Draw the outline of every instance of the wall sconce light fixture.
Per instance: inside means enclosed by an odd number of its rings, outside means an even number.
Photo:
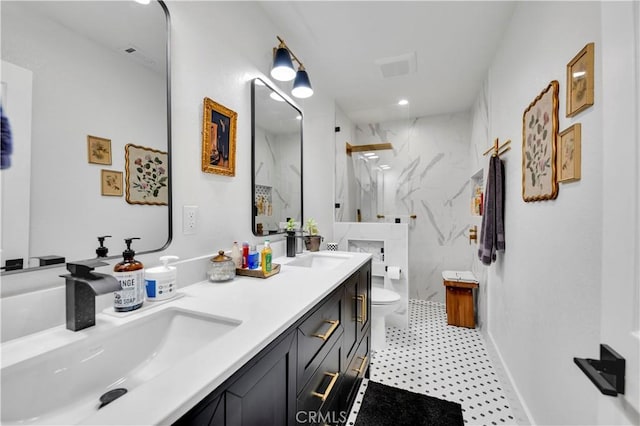
[[[292,95],[298,98],[307,98],[313,95],[313,90],[307,73],[303,65],[295,55],[288,47],[282,38],[277,36],[279,43],[278,47],[274,48],[273,61],[273,65],[270,73],[273,78],[279,81],[289,81],[294,80],[292,91]],[[298,66],[298,71],[296,72],[293,65],[293,61],[297,62]]]

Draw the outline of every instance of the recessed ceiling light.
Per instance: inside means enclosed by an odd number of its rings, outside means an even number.
[[[366,158],[371,159],[378,159],[379,157],[379,156],[374,154],[374,155],[369,156]]]
[[[150,0],[133,0],[136,2],[143,5],[148,5],[150,2]]]
[[[398,101],[398,105],[403,106],[408,105],[409,103],[409,101],[405,99],[400,99],[402,100]]]
[[[367,157],[371,157],[376,156],[376,154],[372,152],[367,152],[363,154],[363,155]]]
[[[296,118],[298,120],[302,120],[302,116],[301,115],[297,115]]]

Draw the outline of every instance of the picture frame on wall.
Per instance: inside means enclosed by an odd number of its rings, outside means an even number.
[[[111,140],[109,139],[103,138],[91,135],[87,135],[88,162],[93,164],[112,165]]]
[[[581,124],[577,123],[558,134],[558,182],[567,182],[576,181],[581,179]]]
[[[235,176],[236,133],[237,117],[237,113],[226,107],[206,97],[203,102],[202,154],[202,172],[230,176]]]
[[[575,115],[594,104],[594,43],[589,43],[567,64],[567,78],[566,116],[571,117]]]
[[[123,196],[123,173],[119,171],[109,170],[102,169],[101,172],[101,195],[106,196]]]
[[[556,146],[558,127],[558,99],[559,83],[555,79],[540,93],[524,112],[523,119],[522,166],[522,194],[524,202],[539,201],[557,198],[558,188],[556,177],[557,170]]]
[[[125,147],[126,196],[126,201],[130,204],[157,205],[168,205],[168,156],[167,152],[128,143]]]

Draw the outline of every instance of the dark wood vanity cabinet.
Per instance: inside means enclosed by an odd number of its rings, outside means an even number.
[[[368,369],[370,353],[370,314],[371,263],[367,262],[328,296],[282,334],[224,383],[177,421],[176,425],[267,425],[280,426],[302,424],[337,424],[346,420],[361,379]]]

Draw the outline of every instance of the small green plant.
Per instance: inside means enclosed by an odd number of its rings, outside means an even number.
[[[306,222],[304,228],[305,231],[311,235],[317,235],[319,234],[319,230],[316,222],[313,218],[309,218]]]
[[[291,218],[287,221],[286,230],[287,232],[291,232],[295,231],[296,222],[295,221],[293,218]]]

